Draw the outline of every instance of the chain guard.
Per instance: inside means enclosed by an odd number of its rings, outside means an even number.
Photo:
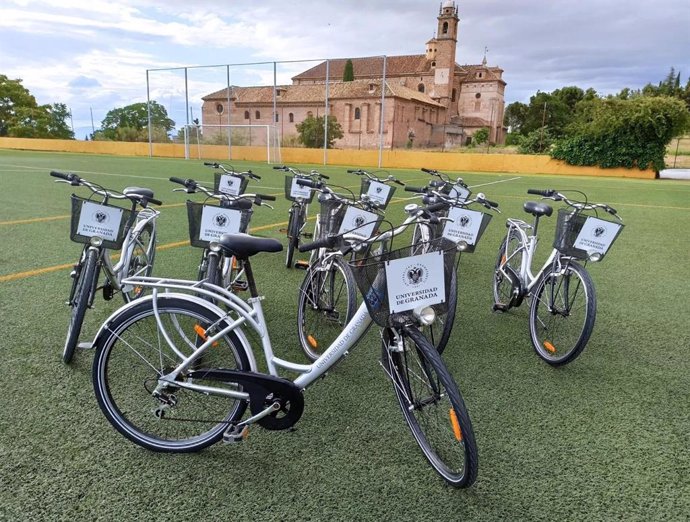
[[[254,372],[213,368],[215,369],[196,369],[188,372],[187,377],[194,379],[216,380],[224,382],[238,383],[250,395],[250,410],[254,416],[277,401],[281,408],[257,421],[259,425],[270,430],[282,430],[290,428],[300,419],[304,409],[304,398],[301,390],[290,381],[282,378]]]

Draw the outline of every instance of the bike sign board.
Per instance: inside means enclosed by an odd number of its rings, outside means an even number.
[[[338,235],[351,231],[367,238],[371,237],[380,218],[377,214],[357,208],[352,206],[348,206],[339,230]]]
[[[306,186],[298,185],[297,180],[303,178],[293,177],[292,182],[290,193],[291,198],[298,198],[309,199],[311,195],[311,188]]]
[[[224,234],[239,232],[241,221],[241,212],[237,210],[220,208],[220,207],[209,205],[205,205],[202,211],[201,220],[201,224],[199,232],[199,239],[203,241],[216,241]]]
[[[443,303],[445,299],[444,257],[442,251],[437,251],[424,254],[397,259],[386,262],[385,267],[387,291],[390,314],[397,313],[414,309],[420,306],[429,306]]]
[[[388,200],[388,196],[391,190],[391,187],[383,183],[376,181],[371,181],[367,192],[367,196],[374,202],[380,205],[386,206]]]
[[[451,221],[447,221],[444,227],[443,233],[443,237],[455,242],[464,241],[469,245],[475,245],[479,237],[481,224],[484,217],[484,213],[461,208],[454,207],[449,210],[448,217]]]
[[[573,245],[574,247],[585,251],[589,253],[594,253],[605,254],[617,236],[622,226],[619,224],[589,216],[583,225]]]
[[[220,180],[218,186],[218,190],[223,193],[234,196],[240,195],[241,191],[241,187],[243,179],[238,176],[234,176],[226,174],[220,175]]]
[[[455,198],[461,202],[466,201],[470,193],[469,189],[459,184],[455,184],[450,190],[448,195],[452,198]]]
[[[83,201],[77,228],[77,234],[87,237],[92,237],[97,236],[110,241],[116,241],[118,236],[123,213],[123,209],[106,205],[102,205],[88,201]]]

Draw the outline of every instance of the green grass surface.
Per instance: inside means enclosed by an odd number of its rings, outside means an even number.
[[[228,446],[220,444],[198,454],[173,456],[150,453],[122,438],[103,417],[95,401],[90,380],[91,352],[78,351],[71,367],[61,364],[61,351],[67,324],[68,268],[16,279],[11,275],[74,262],[81,247],[69,241],[69,218],[15,224],[11,221],[69,215],[70,186],[52,183],[48,170],[71,170],[114,189],[132,185],[150,187],[165,202],[159,222],[160,247],[188,239],[184,195],[171,192],[170,176],[212,180],[212,171],[193,161],[0,151],[0,467],[0,520],[231,520],[687,520],[690,504],[690,184],[681,182],[504,175],[461,173],[466,181],[500,203],[503,214],[495,216],[475,253],[461,257],[458,312],[453,335],[444,356],[462,391],[472,418],[480,454],[479,478],[471,490],[448,489],[429,467],[404,424],[389,383],[377,363],[380,347],[373,329],[348,358],[306,392],[306,410],[295,432],[270,432],[255,427],[245,443]],[[580,358],[563,368],[555,370],[539,360],[530,346],[526,306],[501,316],[490,313],[492,269],[507,217],[522,217],[527,188],[579,189],[619,210],[627,226],[603,263],[589,265],[598,296],[598,313],[592,338]],[[257,256],[255,268],[278,355],[304,362],[297,345],[295,322],[297,287],[304,272],[285,270],[283,254]],[[156,275],[194,277],[200,251],[183,245],[158,251]],[[264,236],[284,238],[279,229],[287,219],[287,202],[280,196],[275,209],[257,209],[252,222]],[[82,337],[89,337],[121,303],[119,296],[108,303],[99,297],[87,316]],[[283,175],[265,165],[237,163],[238,168],[252,167],[264,179],[249,187],[281,196]],[[538,260],[544,260],[553,238],[554,219],[544,220]],[[336,182],[356,188],[359,183],[342,168],[323,168]],[[395,174],[415,185],[426,178],[418,171],[399,171]],[[402,218],[402,203],[394,202],[389,213],[392,222]]]

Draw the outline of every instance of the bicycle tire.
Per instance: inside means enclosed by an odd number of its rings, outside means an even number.
[[[182,453],[198,451],[220,440],[229,423],[239,421],[246,410],[246,402],[228,397],[222,397],[173,386],[162,390],[164,396],[157,400],[152,393],[157,384],[158,376],[169,372],[179,364],[180,358],[172,351],[160,332],[153,309],[153,300],[142,300],[112,318],[98,340],[92,371],[92,379],[97,400],[104,415],[118,432],[134,443],[152,451]],[[200,328],[205,330],[215,323],[220,323],[219,329],[227,325],[220,316],[197,303],[184,298],[161,296],[157,301],[159,316],[166,332],[178,349],[188,357],[197,346],[196,338],[200,335]],[[242,370],[250,370],[246,349],[235,332],[230,332],[203,354],[203,367]],[[212,380],[207,381],[197,375],[193,383],[239,390],[239,386]],[[183,372],[180,382],[186,378]]]
[[[62,358],[65,364],[70,364],[72,360],[77,346],[90,296],[95,288],[94,278],[97,278],[97,266],[99,251],[87,247],[83,260],[77,268],[76,280],[74,283],[74,292],[70,303],[71,309],[70,321],[68,327]]]
[[[294,254],[299,242],[299,232],[300,228],[299,217],[300,211],[297,207],[293,206],[290,212],[287,233],[288,240],[286,254],[286,268],[293,268],[293,264]]]
[[[305,354],[310,360],[315,361],[332,343],[355,314],[357,306],[357,295],[355,282],[350,266],[337,256],[328,261],[327,265],[323,266],[318,262],[310,266],[299,288],[297,322],[300,345]]]
[[[508,231],[498,250],[493,280],[493,285],[494,309],[505,311],[515,306],[519,306],[522,302],[521,289],[518,284],[524,250],[520,249],[522,244],[519,234],[512,230]]]
[[[596,299],[594,287],[590,276],[586,269],[577,263],[566,261],[561,273],[555,273],[552,267],[546,269],[533,291],[529,317],[530,336],[534,349],[539,357],[552,366],[560,366],[573,361],[584,349],[592,333],[596,316]]]
[[[409,326],[397,331],[403,338],[403,351],[398,351],[397,346],[389,347],[393,334],[390,329],[384,330],[382,352],[382,364],[392,382],[399,405],[409,428],[427,460],[438,474],[452,487],[467,488],[475,482],[478,472],[478,454],[473,430],[469,415],[457,385],[437,351],[416,327]]]
[[[422,330],[426,336],[436,348],[442,354],[446,347],[451,334],[457,309],[457,264],[455,271],[451,276],[451,279],[446,313],[437,315],[436,319],[432,325],[423,327]],[[421,242],[423,235],[420,228],[427,225],[416,224],[413,233],[412,246]],[[428,225],[430,240],[441,236],[442,230],[438,226]]]
[[[136,237],[133,237],[134,245],[129,265],[126,273],[126,277],[142,276],[148,277],[152,274],[156,250],[156,232],[152,223],[147,223]],[[145,287],[139,286],[134,286],[131,291],[122,291],[123,298],[125,302],[129,302],[142,296],[145,291]]]

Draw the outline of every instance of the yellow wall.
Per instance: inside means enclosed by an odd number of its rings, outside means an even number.
[[[655,171],[623,168],[604,169],[596,167],[581,167],[568,165],[563,162],[544,155],[494,154],[431,152],[403,150],[383,150],[382,155],[382,168],[431,168],[443,171],[528,173],[541,174],[620,177],[651,179],[656,177]],[[148,143],[130,143],[97,141],[51,140],[16,138],[0,138],[0,149],[22,149],[29,150],[119,155],[132,156],[150,156],[150,147]],[[326,164],[359,167],[378,167],[379,152],[375,150],[345,150],[333,149],[326,152]],[[324,164],[324,151],[320,149],[281,148],[281,161],[286,164]],[[192,144],[190,151],[190,158],[228,160],[228,148],[222,145],[203,145],[200,150]],[[234,146],[232,150],[232,160],[265,161],[267,152],[265,147],[246,147]],[[184,158],[184,146],[179,144],[152,144],[152,156],[163,157]]]

